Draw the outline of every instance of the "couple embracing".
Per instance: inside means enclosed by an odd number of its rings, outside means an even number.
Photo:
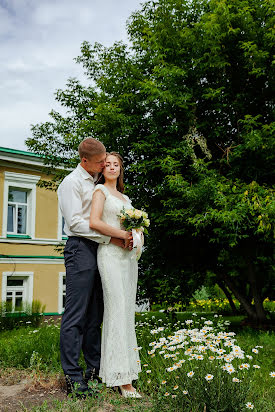
[[[65,221],[64,230],[68,238],[64,251],[66,274],[66,302],[61,324],[60,339],[61,363],[65,375],[68,394],[74,392],[78,398],[90,394],[88,382],[94,379],[101,381],[109,387],[119,387],[123,397],[142,397],[132,385],[132,381],[137,379],[141,371],[135,332],[135,306],[138,272],[138,266],[131,233],[121,229],[119,214],[123,208],[132,209],[131,201],[123,192],[123,162],[121,156],[116,152],[107,153],[103,144],[95,139],[87,138],[80,143],[79,148],[80,164],[63,180],[58,189],[59,206]],[[83,351],[86,367],[85,375],[79,364],[81,350]],[[102,338],[101,340],[101,326],[103,319]]]

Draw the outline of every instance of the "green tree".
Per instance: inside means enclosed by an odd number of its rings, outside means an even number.
[[[160,0],[146,2],[139,11],[132,14],[127,25],[130,47],[120,42],[108,48],[98,44],[83,43],[80,56],[76,60],[84,69],[91,86],[85,87],[76,79],[69,79],[66,90],[57,90],[56,100],[67,109],[67,116],[51,111],[52,121],[32,127],[32,137],[27,140],[28,148],[46,157],[45,161],[54,167],[62,161],[72,168],[77,162],[76,149],[81,140],[90,135],[100,139],[108,149],[117,150],[124,156],[126,165],[127,191],[137,207],[145,207],[150,214],[151,226],[141,267],[140,285],[143,292],[154,300],[172,302],[188,299],[195,289],[204,282],[206,275],[241,302],[249,317],[259,322],[267,321],[263,306],[263,299],[270,295],[274,266],[274,223],[275,219],[274,190],[275,156],[273,91],[274,87],[274,0]],[[57,183],[64,172],[60,171],[55,173]]]

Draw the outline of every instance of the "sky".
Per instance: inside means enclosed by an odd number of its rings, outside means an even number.
[[[50,119],[48,113],[53,109],[63,112],[54,98],[55,91],[59,88],[64,88],[69,77],[76,77],[85,82],[82,67],[72,60],[79,55],[81,43],[85,40],[91,43],[98,42],[108,47],[118,40],[127,41],[126,22],[132,12],[140,9],[142,0],[0,0],[0,146],[23,150],[28,150],[24,142],[31,135],[30,126]]]

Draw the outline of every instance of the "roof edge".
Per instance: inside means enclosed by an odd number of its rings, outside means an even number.
[[[4,152],[13,154],[24,155],[28,156],[37,157],[42,159],[43,157],[35,153],[31,152],[24,151],[16,149],[14,149],[3,147],[0,146],[0,152]]]

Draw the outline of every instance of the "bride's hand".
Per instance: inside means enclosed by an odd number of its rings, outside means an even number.
[[[124,247],[125,249],[129,248],[129,250],[132,250],[132,248],[131,244],[133,243],[133,239],[132,232],[125,232]]]

